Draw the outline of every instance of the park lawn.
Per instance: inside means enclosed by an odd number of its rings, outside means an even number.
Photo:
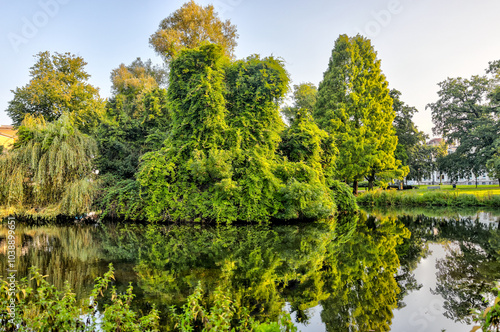
[[[482,197],[496,195],[500,195],[500,186],[496,185],[478,185],[478,188],[474,185],[457,185],[457,189],[453,189],[452,185],[441,185],[439,189],[428,189],[428,187],[432,187],[434,185],[418,185],[419,189],[407,190],[397,192],[401,193],[422,195],[427,192],[444,192],[460,194],[472,194],[478,197]],[[368,191],[364,188],[358,191],[360,195]],[[375,190],[379,189],[378,186]]]
[[[426,192],[435,192],[439,191],[446,192],[451,192],[459,194],[472,194],[478,196],[476,197],[481,197],[493,195],[500,195],[500,186],[496,185],[478,185],[478,188],[474,185],[457,185],[457,189],[453,189],[452,185],[442,185],[440,189],[427,189],[427,187],[432,187],[432,185],[421,185],[417,190],[411,190],[419,194],[422,194]]]

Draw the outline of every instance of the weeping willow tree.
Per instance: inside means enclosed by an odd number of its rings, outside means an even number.
[[[4,212],[15,213],[37,217],[54,217],[59,215],[74,216],[89,212],[91,207],[97,185],[93,169],[93,160],[97,153],[97,147],[94,139],[82,133],[75,127],[74,122],[70,116],[64,115],[54,122],[46,122],[43,118],[27,115],[18,130],[18,138],[12,150],[5,154],[0,156],[0,199]]]

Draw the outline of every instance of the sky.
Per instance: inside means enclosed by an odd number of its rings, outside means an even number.
[[[304,0],[196,0],[199,5],[213,4],[222,19],[228,19],[237,27],[239,36],[236,57],[243,58],[253,54],[270,55],[282,58],[294,84],[309,82],[319,85],[327,66],[336,39],[342,34],[353,36],[359,33],[371,39],[391,89],[395,88],[402,92],[402,100],[419,111],[413,119],[417,126],[432,137],[431,112],[424,107],[438,99],[438,83],[449,77],[467,77],[484,74],[489,61],[500,59],[500,18],[500,0],[350,0]],[[0,124],[10,124],[11,120],[4,111],[13,97],[11,90],[29,83],[29,68],[35,64],[34,55],[44,51],[70,53],[83,57],[87,63],[86,70],[91,76],[89,82],[100,89],[102,98],[110,97],[110,73],[122,63],[129,65],[137,56],[161,64],[162,60],[149,45],[149,38],[158,28],[160,21],[182,6],[188,0],[145,0],[141,1],[121,0],[0,0]]]

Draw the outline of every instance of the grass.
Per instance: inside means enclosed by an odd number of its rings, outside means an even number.
[[[454,190],[451,185],[444,185],[439,189],[428,189],[427,186],[422,186],[418,189],[401,191],[391,190],[383,190],[379,189],[369,192],[365,192],[359,195],[357,199],[358,204],[372,206],[425,206],[429,207],[438,206],[457,206],[461,207],[474,206],[500,207],[500,187],[493,185],[481,185],[476,188],[475,185],[460,185]]]
[[[500,195],[500,186],[496,185],[478,185],[478,188],[474,185],[457,185],[457,189],[453,189],[452,185],[440,185],[441,189],[428,189],[426,188],[433,185],[423,185],[418,187],[420,189],[411,190],[418,193],[433,192],[437,191],[458,193],[459,194],[472,194],[481,197],[489,195]]]

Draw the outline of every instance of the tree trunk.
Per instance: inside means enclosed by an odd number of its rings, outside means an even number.
[[[368,189],[370,191],[372,191],[374,186],[374,181],[371,177],[369,180]]]
[[[476,189],[478,187],[478,183],[477,176],[475,176],[475,181]]]
[[[353,193],[356,197],[358,194],[358,181],[356,180],[354,180],[353,185]]]
[[[499,182],[499,187],[500,185],[500,177],[498,180]]]

